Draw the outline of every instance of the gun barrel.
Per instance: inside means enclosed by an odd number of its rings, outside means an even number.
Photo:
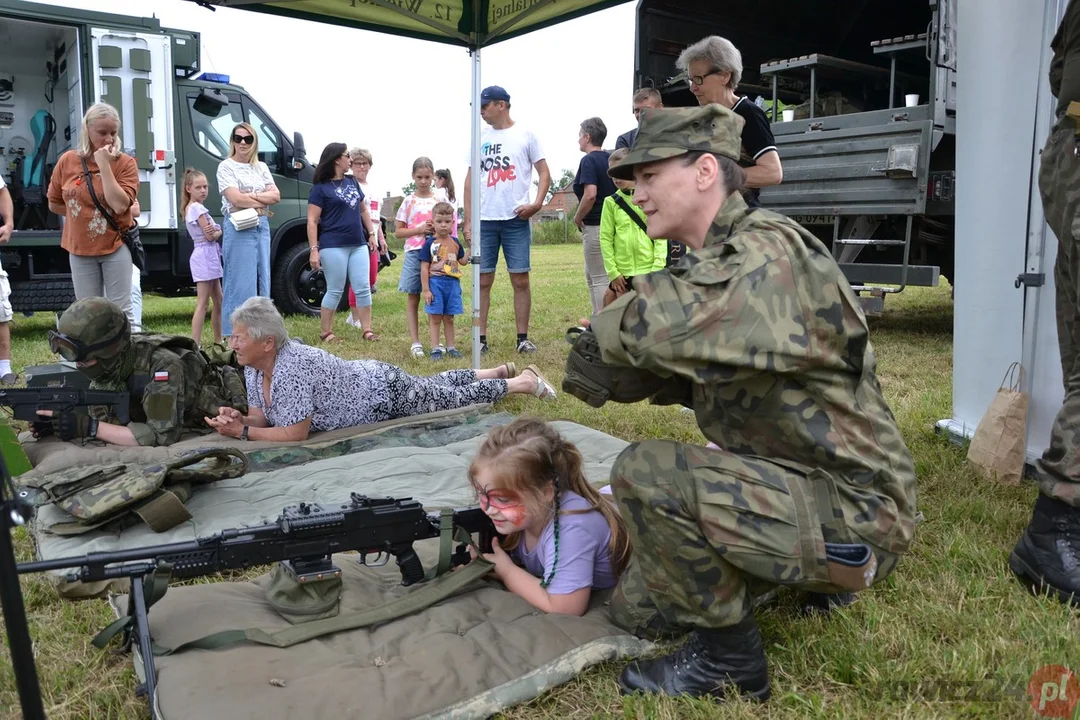
[[[208,563],[212,563],[224,544],[250,539],[254,542],[256,537],[278,532],[281,525],[273,524],[241,529],[232,529],[213,535],[191,541],[108,552],[97,552],[84,555],[23,563],[17,566],[18,573],[23,574],[75,568],[83,568],[84,580],[120,577],[125,573],[113,574],[109,567],[119,564],[153,560],[177,565],[177,577],[191,577],[215,571]]]

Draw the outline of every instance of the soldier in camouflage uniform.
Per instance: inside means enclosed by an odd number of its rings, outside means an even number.
[[[672,655],[629,664],[618,679],[622,690],[722,696],[727,689],[765,700],[771,691],[762,641],[751,610],[753,595],[780,585],[826,594],[863,589],[889,575],[911,543],[915,524],[915,472],[911,457],[875,376],[876,361],[860,304],[826,247],[795,221],[763,209],[749,209],[741,194],[740,139],[742,120],[728,109],[714,103],[700,108],[645,110],[632,152],[609,173],[636,182],[635,200],[648,215],[648,235],[684,241],[692,251],[673,267],[634,278],[633,289],[590,321],[606,364],[647,370],[667,380],[652,402],[692,407],[702,433],[722,450],[657,439],[634,443],[621,453],[612,469],[612,489],[632,538],[635,556],[611,602],[615,621],[635,633],[652,635],[691,631],[686,644]]]
[[[1029,588],[1055,596],[1064,602],[1080,605],[1080,241],[1080,65],[1080,0],[1071,0],[1052,44],[1053,55],[1049,77],[1051,90],[1057,99],[1057,120],[1042,152],[1039,183],[1046,219],[1059,241],[1054,271],[1059,349],[1066,397],[1052,428],[1050,445],[1037,463],[1037,478],[1040,492],[1029,524],[1009,558],[1010,568]]]
[[[91,380],[91,389],[131,392],[130,423],[124,426],[111,421],[104,408],[97,409],[89,416],[71,414],[51,419],[52,431],[63,440],[91,438],[118,445],[147,446],[168,445],[178,441],[184,431],[208,432],[204,417],[216,415],[220,406],[234,404],[236,398],[228,395],[214,370],[197,349],[171,349],[157,345],[175,338],[138,335],[133,339],[127,317],[117,306],[105,298],[96,297],[75,301],[59,318],[57,330],[49,330],[50,349],[67,360],[76,362],[78,370]],[[180,347],[191,338],[176,338]]]

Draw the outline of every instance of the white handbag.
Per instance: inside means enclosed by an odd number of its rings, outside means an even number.
[[[242,231],[254,228],[258,225],[259,219],[258,212],[253,208],[247,208],[237,211],[231,212],[228,217],[229,220],[237,231]]]

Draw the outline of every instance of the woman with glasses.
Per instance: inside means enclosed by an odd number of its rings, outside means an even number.
[[[465,407],[472,404],[496,402],[510,394],[526,394],[544,400],[556,400],[556,391],[533,364],[519,373],[512,361],[495,368],[476,370],[448,370],[431,377],[415,377],[390,364],[372,360],[344,360],[325,350],[290,339],[282,317],[269,299],[253,297],[236,310],[231,320],[235,330],[229,343],[240,366],[244,367],[247,408],[221,406],[216,417],[207,417],[205,423],[222,435],[248,440],[293,441],[308,439],[309,433],[370,424],[421,414]]]
[[[378,339],[371,327],[371,298],[368,274],[371,253],[376,245],[376,235],[361,186],[355,177],[344,175],[352,163],[345,143],[331,143],[324,148],[315,171],[307,209],[307,237],[309,248],[309,263],[314,270],[324,272],[326,287],[320,310],[321,326],[320,338],[324,343],[339,342],[333,331],[333,320],[347,281],[351,283],[356,298],[357,312],[365,341]]]
[[[376,248],[372,252],[369,259],[369,277],[370,293],[375,294],[380,255],[388,252],[382,225],[381,208],[382,196],[371,187],[368,180],[368,175],[373,164],[373,158],[370,151],[364,148],[354,147],[349,150],[350,164],[352,175],[357,180],[363,193],[363,201],[366,206],[375,230],[376,240]],[[361,319],[361,310],[357,308],[356,295],[350,284],[348,295],[350,315],[346,322],[351,326],[362,330],[365,326]]]
[[[270,297],[270,256],[269,207],[281,201],[280,193],[266,164],[258,159],[258,138],[252,126],[242,121],[233,128],[230,138],[230,156],[219,164],[217,172],[217,185],[222,198],[222,212],[224,216],[222,246],[224,275],[222,326],[223,336],[231,335],[230,313],[251,296]],[[256,226],[240,231],[228,218],[233,212],[250,208],[255,209],[259,217]]]
[[[702,106],[713,103],[723,105],[743,118],[741,166],[746,176],[744,198],[750,207],[760,206],[759,188],[781,184],[783,177],[782,166],[768,118],[764,111],[745,96],[737,95],[736,90],[742,75],[742,60],[740,51],[727,39],[717,36],[709,36],[686,48],[676,61],[676,67],[687,74],[691,91]]]

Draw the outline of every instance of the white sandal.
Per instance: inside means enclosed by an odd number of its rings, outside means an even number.
[[[556,400],[557,394],[552,384],[543,377],[535,365],[529,365],[522,371],[532,373],[537,378],[537,387],[533,394],[538,398],[544,400]]]

